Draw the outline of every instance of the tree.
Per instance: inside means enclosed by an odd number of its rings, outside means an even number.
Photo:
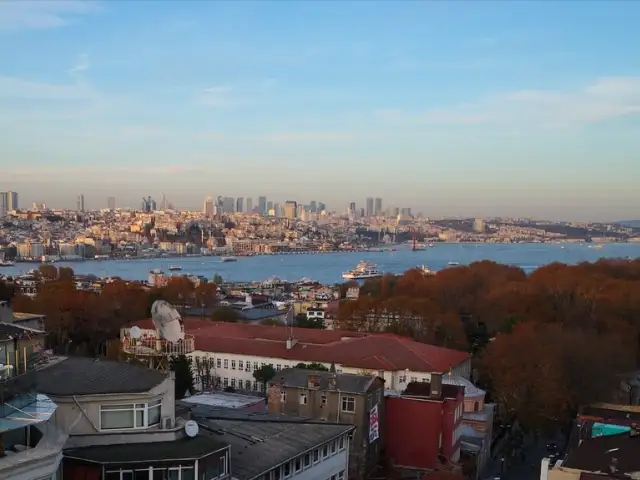
[[[184,398],[188,391],[190,395],[195,392],[193,374],[191,367],[191,360],[184,355],[180,355],[171,359],[170,369],[175,373],[175,398],[180,399]]]
[[[300,315],[296,315],[295,319],[295,323],[297,327],[303,328],[324,329],[324,321],[319,318],[308,318],[306,315],[302,314]]]
[[[223,277],[218,274],[214,274],[213,279],[213,284],[214,284],[218,286],[223,284],[224,282]]]
[[[307,364],[303,363],[298,363],[294,368],[309,370],[318,371],[328,371],[330,370],[323,365],[323,364],[315,362]]]
[[[3,281],[0,281],[0,301],[6,301],[11,302],[14,297],[16,292],[15,285],[7,283]]]
[[[72,281],[74,280],[74,274],[75,276],[73,269],[68,267],[60,267],[58,271],[58,278],[59,280]]]
[[[209,308],[214,306],[218,302],[217,295],[217,286],[212,283],[200,283],[195,289],[194,293],[196,306],[200,307]]]
[[[37,272],[38,277],[45,281],[53,281],[58,279],[58,269],[54,265],[46,264],[41,264],[38,269]]]
[[[263,385],[263,391],[267,392],[266,391],[266,385],[269,381],[273,379],[276,373],[272,365],[266,364],[260,368],[254,371],[253,374],[254,379],[259,382]]]
[[[282,326],[283,324],[282,322],[275,318],[267,318],[265,319],[260,321],[260,325],[269,326]]]

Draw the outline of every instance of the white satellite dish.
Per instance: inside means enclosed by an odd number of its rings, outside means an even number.
[[[132,339],[136,339],[140,338],[141,334],[142,333],[140,328],[137,326],[132,326],[130,330],[130,336]]]
[[[151,313],[153,322],[156,329],[162,338],[173,343],[184,339],[184,333],[182,328],[180,315],[174,307],[164,300],[156,300],[151,307]]]
[[[196,437],[199,431],[199,427],[198,425],[195,421],[191,420],[190,420],[185,423],[184,429],[187,436],[191,438]]]

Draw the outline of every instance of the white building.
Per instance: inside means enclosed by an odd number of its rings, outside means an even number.
[[[337,373],[370,374],[377,375],[385,379],[387,389],[402,391],[411,381],[430,381],[431,373],[449,373],[469,379],[471,372],[469,353],[421,343],[396,335],[333,330],[323,330],[230,323],[218,323],[187,317],[184,321],[186,332],[195,336],[195,351],[189,355],[201,365],[207,364],[206,373],[212,377],[212,384],[223,388],[228,386],[238,389],[259,391],[263,386],[253,377],[253,372],[269,363],[276,371],[295,366],[300,363],[322,363],[326,368],[335,367]],[[156,336],[150,319],[136,323],[143,335]],[[205,371],[194,371],[196,384],[200,384]],[[121,329],[121,337],[126,343],[129,332],[129,327]]]

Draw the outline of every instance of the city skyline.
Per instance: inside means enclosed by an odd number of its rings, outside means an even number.
[[[576,220],[618,220],[636,217],[640,193],[634,185],[640,137],[636,134],[640,112],[640,73],[634,46],[640,39],[634,20],[640,11],[638,2],[466,2],[464,10],[451,2],[343,2],[336,4],[316,2],[163,2],[152,5],[142,2],[51,2],[4,2],[0,14],[0,40],[13,46],[0,52],[0,165],[3,169],[0,190],[20,192],[22,206],[41,201],[60,208],[74,208],[81,192],[85,192],[87,208],[105,208],[111,195],[119,206],[139,206],[139,192],[159,200],[163,191],[175,205],[201,210],[205,195],[235,196],[254,191],[280,201],[322,198],[332,210],[343,210],[354,200],[359,206],[369,196],[383,197],[385,203],[433,216],[513,216]],[[598,36],[589,26],[598,17]]]

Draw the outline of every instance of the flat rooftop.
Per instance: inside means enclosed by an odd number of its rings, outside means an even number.
[[[181,399],[184,403],[220,408],[238,409],[265,402],[264,398],[226,392],[205,392]]]

